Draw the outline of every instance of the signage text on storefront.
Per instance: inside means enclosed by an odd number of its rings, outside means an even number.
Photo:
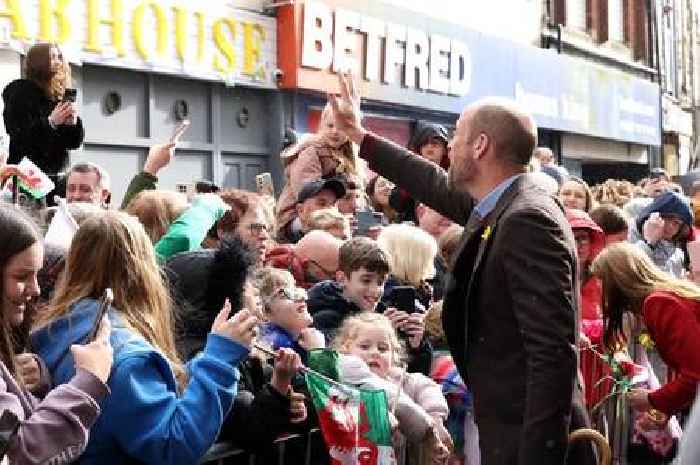
[[[4,46],[23,51],[34,42],[51,42],[59,44],[71,61],[97,63],[174,73],[181,73],[195,77],[222,80],[232,83],[242,82],[271,87],[275,84],[272,74],[276,67],[276,25],[274,19],[234,9],[217,0],[202,0],[195,2],[170,0],[0,0],[0,29]]]

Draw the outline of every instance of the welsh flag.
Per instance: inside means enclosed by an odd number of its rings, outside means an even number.
[[[313,372],[306,372],[305,377],[306,383],[319,417],[319,424],[328,449],[332,465],[396,465],[391,437],[391,430],[388,418],[388,403],[384,391],[364,390],[340,384],[326,377],[319,376]],[[310,365],[322,368],[319,372],[337,374],[337,369],[331,365],[338,357],[333,351],[313,351],[310,355]]]

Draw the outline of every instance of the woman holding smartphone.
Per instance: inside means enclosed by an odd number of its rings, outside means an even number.
[[[7,455],[11,464],[61,464],[73,462],[84,450],[88,440],[88,432],[101,412],[99,404],[107,398],[109,391],[106,384],[111,372],[113,351],[109,341],[110,325],[108,320],[103,320],[96,338],[85,346],[81,340],[70,347],[72,375],[46,395],[41,403],[30,393],[31,371],[25,362],[32,359],[28,354],[17,354],[16,339],[26,327],[25,321],[31,313],[40,291],[37,281],[37,274],[42,265],[44,249],[39,231],[30,218],[12,205],[0,204],[0,263],[0,383],[0,451]],[[40,375],[45,371],[35,366]],[[9,435],[15,422],[14,434]]]
[[[79,147],[83,142],[84,130],[75,105],[75,89],[71,89],[71,81],[70,68],[58,46],[50,43],[41,43],[30,48],[25,59],[24,78],[15,80],[6,86],[3,92],[4,109],[3,116],[6,129],[10,137],[9,157],[8,163],[17,164],[25,155],[43,171],[55,180],[55,176],[64,169],[68,159],[68,151]]]

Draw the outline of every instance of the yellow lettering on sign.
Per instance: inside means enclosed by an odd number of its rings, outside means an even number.
[[[111,16],[108,18],[100,18],[99,12],[100,0],[87,0],[87,41],[83,49],[88,52],[98,53],[102,53],[102,46],[99,40],[99,31],[101,25],[106,25],[111,27],[112,37],[112,44],[118,56],[124,56],[125,54],[123,35],[124,24],[123,19],[123,7],[122,0],[111,0]]]
[[[205,28],[204,13],[200,11],[194,13],[197,19],[197,62],[200,63],[204,60],[205,48],[205,39],[206,35]]]
[[[29,36],[27,32],[26,27],[19,5],[19,0],[5,0],[6,8],[0,11],[0,18],[7,18],[12,22],[13,28],[11,35],[13,38],[23,40],[29,39]]]
[[[262,49],[262,44],[265,38],[265,32],[261,25],[253,23],[247,23],[243,23],[244,43],[244,56],[243,73],[249,75],[255,76],[259,70],[259,64],[261,59]]]
[[[63,44],[67,41],[70,36],[71,30],[70,23],[66,14],[66,8],[71,0],[58,0],[55,5],[53,0],[40,0],[39,9],[39,34],[38,39],[42,41]],[[55,33],[54,24],[58,30],[58,34]]]
[[[187,10],[178,6],[174,6],[173,10],[175,14],[175,44],[176,52],[180,61],[184,61],[186,57],[187,35]]]
[[[213,28],[213,36],[215,44],[217,48],[225,58],[223,61],[219,55],[215,55],[214,60],[214,68],[221,73],[228,73],[232,71],[236,65],[235,52],[233,45],[233,40],[235,39],[236,27],[236,23],[233,19],[227,18],[221,18],[214,23]]]
[[[144,27],[144,16],[147,8],[150,8],[154,15],[156,20],[156,51],[157,55],[161,56],[165,53],[167,45],[167,25],[165,12],[156,0],[144,0],[134,11],[133,16],[132,27],[134,43],[137,51],[145,61],[151,57],[144,43],[143,31]]]

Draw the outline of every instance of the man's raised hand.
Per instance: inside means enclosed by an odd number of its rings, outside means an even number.
[[[328,94],[328,99],[331,105],[335,121],[336,128],[347,135],[354,142],[360,145],[367,131],[362,127],[360,107],[360,98],[355,85],[354,80],[351,74],[345,75],[338,72],[339,85],[341,94],[340,97],[333,94]]]

